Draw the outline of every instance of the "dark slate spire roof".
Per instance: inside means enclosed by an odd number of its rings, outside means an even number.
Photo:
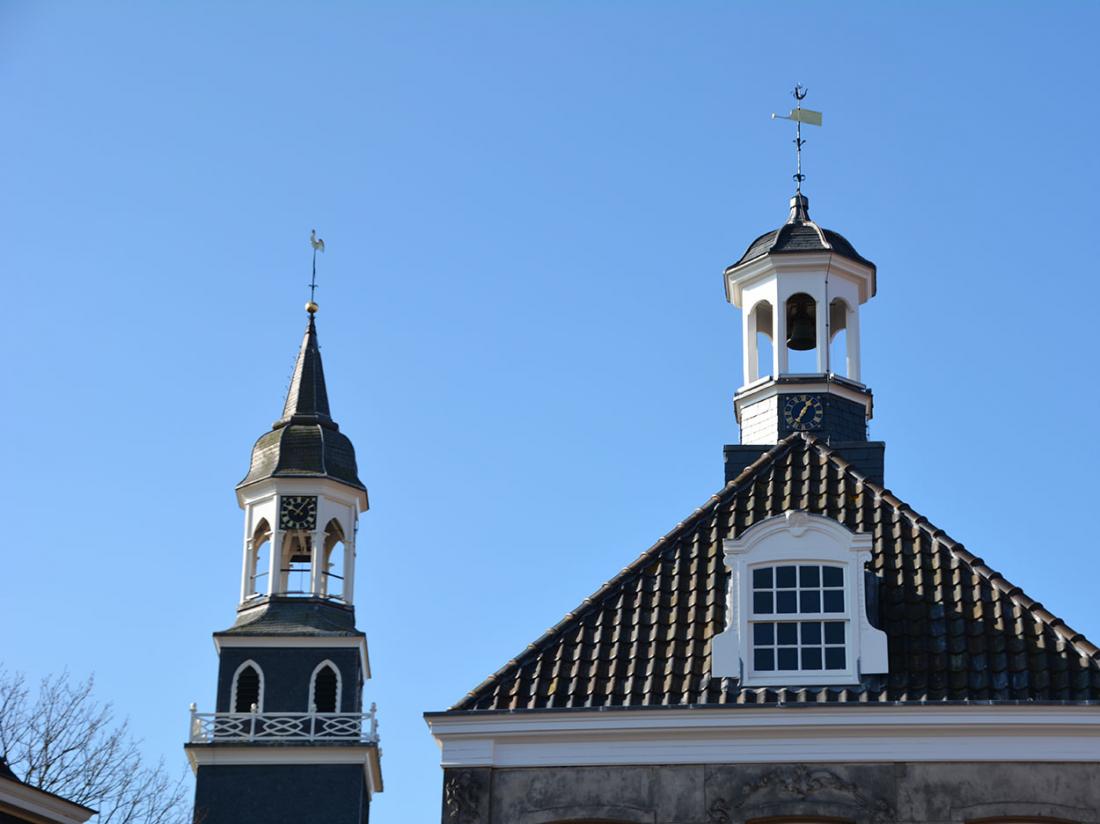
[[[785,225],[757,237],[733,267],[766,254],[825,251],[829,251],[875,269],[875,265],[860,255],[848,240],[838,233],[827,229],[823,229],[811,220],[808,211],[808,199],[800,193],[790,199],[790,212]]]
[[[309,321],[301,346],[281,418],[273,424],[272,429],[259,438],[253,448],[249,472],[237,488],[270,477],[328,477],[360,489],[366,489],[358,477],[354,448],[349,438],[341,432],[331,416],[314,318],[311,312]]]
[[[268,596],[256,603],[247,603],[240,608],[234,626],[215,635],[219,636],[242,635],[271,636],[271,635],[360,637],[365,635],[355,627],[354,609],[349,605],[342,605],[310,598]]]
[[[650,707],[816,703],[1100,701],[1100,649],[886,489],[864,477],[836,452],[808,434],[796,433],[781,441],[546,633],[457,703],[451,711],[531,710],[565,708]],[[874,537],[870,571],[878,581],[878,626],[888,634],[889,674],[864,676],[860,684],[848,686],[749,688],[730,678],[711,678],[710,639],[725,628],[728,575],[723,562],[723,539],[736,538],[753,525],[792,508],[822,515]]]
[[[284,407],[283,415],[278,424],[284,424],[294,421],[332,423],[329,406],[322,362],[318,344],[315,323],[315,316],[311,311],[307,330],[303,339]]]

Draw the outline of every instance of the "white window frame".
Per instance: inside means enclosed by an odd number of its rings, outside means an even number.
[[[885,633],[871,626],[867,616],[863,568],[871,558],[872,536],[865,533],[854,533],[833,519],[796,510],[791,510],[752,526],[737,539],[724,541],[725,562],[730,574],[730,586],[727,592],[727,627],[712,640],[712,676],[737,678],[744,687],[856,685],[863,674],[888,672],[887,640]],[[783,670],[753,671],[752,625],[754,616],[770,622],[844,620],[845,626],[846,669],[842,670]],[[752,616],[752,569],[760,567],[800,564],[840,566],[844,572],[845,608],[844,613],[786,614]]]
[[[315,701],[315,694],[316,678],[322,669],[328,666],[336,673],[336,689],[335,712],[340,714],[342,705],[342,675],[339,667],[329,659],[325,659],[315,667],[310,677],[309,688],[309,697],[307,707],[307,712],[314,713]]]
[[[238,680],[240,675],[246,667],[251,666],[258,672],[259,685],[257,704],[257,713],[263,713],[263,703],[265,687],[265,677],[262,667],[252,659],[248,659],[240,664],[234,672],[231,683],[231,690],[229,706],[231,712],[236,713]],[[240,714],[248,714],[247,710]]]

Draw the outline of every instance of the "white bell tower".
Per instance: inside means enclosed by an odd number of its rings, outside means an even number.
[[[860,256],[843,235],[821,228],[809,218],[808,199],[799,192],[791,199],[788,219],[781,227],[757,238],[737,262],[725,270],[726,299],[742,311],[743,384],[734,397],[742,444],[774,444],[792,431],[812,431],[827,439],[846,442],[867,440],[866,425],[872,414],[872,392],[861,382],[859,309],[876,291],[876,265]],[[836,342],[841,335],[844,343],[838,352]]]

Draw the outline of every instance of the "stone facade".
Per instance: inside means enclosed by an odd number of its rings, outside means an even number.
[[[1080,824],[1100,824],[1100,763],[983,763],[785,764],[447,769],[444,777],[443,824],[719,824],[742,824],[800,819],[807,822],[827,820],[843,824],[955,824],[1002,819],[1018,821],[1043,819]]]

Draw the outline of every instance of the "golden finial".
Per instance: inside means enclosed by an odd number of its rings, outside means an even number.
[[[315,314],[318,310],[318,304],[311,300],[305,304],[305,310],[311,315]]]

